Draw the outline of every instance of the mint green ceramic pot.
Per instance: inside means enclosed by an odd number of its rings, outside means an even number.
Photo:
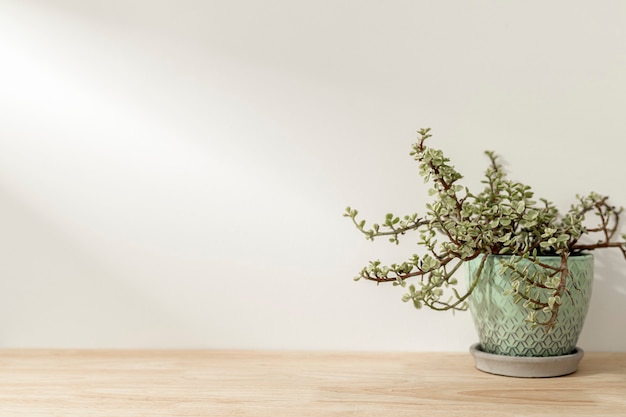
[[[510,356],[556,356],[569,354],[574,351],[588,310],[593,278],[593,255],[571,256],[568,260],[568,266],[571,276],[568,282],[571,298],[566,294],[561,297],[561,305],[558,315],[558,320],[553,330],[547,333],[541,325],[533,329],[525,322],[528,312],[521,303],[515,304],[511,295],[503,295],[510,288],[512,270],[503,270],[501,264],[502,256],[489,255],[486,261],[475,289],[469,298],[469,305],[479,337],[481,348],[484,352]],[[478,272],[482,257],[467,262],[467,271],[468,285],[472,282]],[[561,258],[555,257],[539,257],[541,262],[553,266],[560,266]],[[527,259],[519,262],[531,263]]]

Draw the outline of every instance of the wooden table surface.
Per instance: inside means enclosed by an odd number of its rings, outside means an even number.
[[[626,353],[586,353],[578,372],[567,377],[544,379],[519,379],[490,375],[476,370],[469,353],[346,353],[300,352],[211,351],[19,350],[2,350],[0,354],[0,417],[137,416],[439,416],[626,416]]]

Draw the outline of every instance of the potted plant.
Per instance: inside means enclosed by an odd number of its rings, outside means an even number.
[[[411,302],[418,309],[425,306],[438,311],[470,309],[479,335],[479,343],[470,347],[478,368],[487,372],[515,376],[556,376],[574,372],[583,353],[576,345],[588,307],[593,275],[593,258],[590,252],[602,248],[616,248],[626,257],[626,234],[618,235],[621,209],[611,205],[607,197],[596,193],[580,196],[567,212],[561,213],[552,202],[542,198],[537,201],[530,186],[507,178],[496,154],[490,151],[485,152],[489,160],[481,191],[475,192],[460,184],[461,176],[441,151],[425,145],[431,129],[422,129],[410,153],[419,164],[419,175],[432,185],[428,193],[435,199],[425,206],[425,213],[399,217],[388,213],[383,222],[367,227],[365,221],[358,218],[358,211],[349,206],[344,213],[369,240],[384,236],[397,245],[401,236],[410,231],[416,232],[422,252],[401,263],[384,265],[378,260],[370,261],[355,278],[383,283],[388,282],[407,289],[402,301]],[[455,276],[464,264],[467,272],[466,287],[460,286]]]

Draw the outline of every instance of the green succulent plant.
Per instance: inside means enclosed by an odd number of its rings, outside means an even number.
[[[420,215],[416,213],[400,217],[390,213],[386,215],[384,221],[368,227],[365,221],[358,219],[358,211],[348,206],[344,214],[369,241],[384,236],[397,245],[401,236],[409,232],[417,232],[418,244],[425,250],[401,263],[384,265],[378,260],[369,262],[355,278],[374,281],[378,283],[389,282],[407,289],[402,299],[406,302],[412,301],[416,308],[428,307],[435,310],[467,310],[467,300],[481,276],[482,266],[489,255],[502,255],[504,270],[513,270],[511,286],[507,293],[529,310],[527,321],[533,326],[543,326],[548,332],[557,322],[561,300],[576,290],[570,282],[567,261],[570,256],[601,248],[618,248],[626,258],[626,233],[618,237],[620,216],[623,209],[612,206],[607,197],[593,192],[584,196],[576,196],[576,201],[567,212],[561,213],[553,203],[543,198],[536,200],[530,186],[508,179],[495,153],[486,151],[489,162],[483,182],[484,188],[476,194],[460,183],[462,176],[450,163],[441,150],[426,146],[426,141],[431,137],[430,129],[421,129],[417,140],[410,153],[419,164],[419,175],[432,186],[429,191],[434,200],[425,205],[425,213]],[[476,276],[471,279],[466,289],[460,291],[454,276],[463,263],[482,256],[481,265]],[[557,256],[561,258],[560,267],[554,267],[542,263],[540,256]],[[585,243],[580,240],[585,235],[593,235],[592,243]],[[597,226],[587,227],[591,216],[598,220]],[[528,263],[521,260],[529,260],[538,268],[528,268]],[[407,285],[407,281],[413,278],[418,282]]]

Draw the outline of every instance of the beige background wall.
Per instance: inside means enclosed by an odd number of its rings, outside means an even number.
[[[576,194],[593,190],[611,195],[615,204],[626,204],[624,160],[626,121],[626,3],[619,1],[296,1],[0,0],[0,347],[148,347],[401,350],[464,350],[476,340],[469,314],[436,314],[401,303],[401,289],[353,282],[351,278],[370,258],[402,261],[416,246],[409,240],[399,247],[364,241],[341,215],[346,205],[358,207],[367,218],[379,221],[388,210],[401,214],[420,210],[428,197],[408,152],[417,128],[433,127],[432,144],[445,150],[470,185],[477,186],[485,166],[484,149],[501,152],[513,178],[523,180],[565,209]],[[590,314],[580,345],[589,350],[626,350],[626,264],[616,252],[597,254],[597,280]]]

